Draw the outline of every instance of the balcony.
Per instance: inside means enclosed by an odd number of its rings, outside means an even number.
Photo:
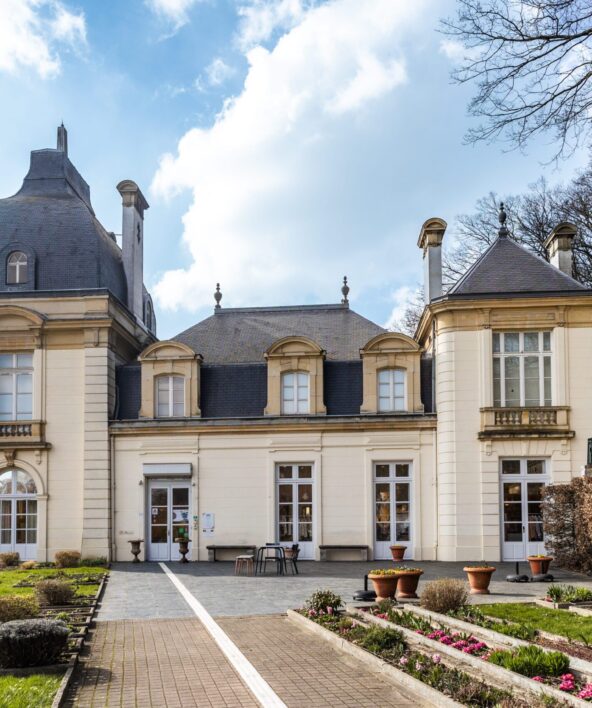
[[[38,421],[8,421],[4,422],[0,422],[0,449],[8,447],[13,448],[43,448],[47,447],[45,440],[45,423]]]
[[[575,433],[569,427],[569,407],[561,406],[540,407],[493,408],[493,407],[481,408],[481,427],[478,438],[483,439],[490,439],[496,437],[549,437],[560,438],[573,437]]]

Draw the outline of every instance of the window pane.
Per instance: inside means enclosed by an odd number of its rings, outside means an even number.
[[[398,477],[408,477],[409,475],[409,464],[396,464],[395,471],[395,476]]]
[[[551,366],[551,357],[546,355],[543,359],[544,365],[544,404],[548,406],[552,405],[552,389]]]
[[[395,492],[395,497],[397,502],[409,502],[409,485],[406,483],[399,483],[394,486],[396,487]]]
[[[515,483],[504,483],[503,488],[503,497],[505,502],[521,501],[521,482]]]
[[[296,412],[295,408],[295,404],[294,401],[290,401],[286,400],[285,402],[284,400],[284,408],[283,412],[287,414],[292,414]]]
[[[12,413],[12,403],[13,399],[12,395],[8,394],[0,394],[0,413],[8,417],[3,418],[6,420],[10,420]]]
[[[390,522],[390,503],[376,503],[376,519],[378,523],[383,523]]]
[[[519,361],[518,357],[507,357],[504,359],[505,373],[505,406],[516,406],[520,405],[520,392],[519,369]]]
[[[535,352],[539,351],[539,332],[525,332],[524,335],[524,352]]]
[[[308,386],[308,374],[304,373],[298,373],[298,385],[301,386]]]
[[[7,369],[13,368],[13,355],[11,354],[0,354],[0,368],[9,368]]]
[[[288,503],[292,502],[292,492],[293,488],[291,484],[280,484],[279,487],[279,499],[280,503]]]
[[[545,474],[545,464],[544,460],[527,460],[527,474]]]
[[[544,332],[543,335],[543,350],[546,351],[550,351],[551,349],[551,333],[549,332]]]
[[[502,474],[520,474],[520,460],[502,460]]]
[[[32,394],[23,394],[17,396],[17,419],[22,420],[25,416],[30,417],[32,412]]]
[[[389,465],[387,464],[377,464],[375,468],[375,476],[378,477],[389,477]]]
[[[17,375],[17,392],[22,394],[27,393],[32,393],[32,378],[31,374],[27,373],[22,373]]]
[[[376,522],[376,541],[390,541],[390,533],[391,531],[390,526],[390,522],[384,523]]]
[[[13,390],[13,383],[14,379],[12,374],[4,374],[0,376],[0,394],[12,394]]]
[[[539,357],[524,357],[524,364],[525,388],[525,405],[540,405],[539,364]]]
[[[390,370],[381,370],[378,374],[378,378],[379,384],[385,385],[389,386],[388,385],[390,381]]]
[[[493,352],[497,353],[500,352],[500,334],[498,333],[493,333]]]
[[[300,479],[306,478],[304,479],[312,478],[312,467],[308,465],[302,465],[298,467],[298,475]]]
[[[380,397],[379,400],[379,411],[384,412],[391,410],[391,408],[390,397]]]
[[[173,416],[181,417],[184,416],[185,411],[184,410],[184,406],[183,402],[177,403],[179,402],[175,402],[173,405]]]
[[[404,384],[405,376],[405,371],[401,369],[396,369],[394,372],[394,379],[395,383],[400,384]]]
[[[298,487],[298,502],[312,502],[312,486],[308,484],[299,484]]]
[[[519,352],[519,333],[504,333],[504,352]]]
[[[292,478],[292,466],[290,465],[283,465],[279,466],[279,478],[282,479],[288,479]]]
[[[294,376],[292,373],[288,373],[283,375],[283,382],[285,387],[293,387],[294,385]]]
[[[21,353],[17,355],[17,368],[32,368],[33,362],[33,355],[30,353]]]
[[[390,485],[387,483],[383,484],[376,484],[376,501],[381,502],[386,502],[390,501]]]
[[[182,377],[173,377],[173,390],[182,392],[184,389],[184,378]]]
[[[501,406],[501,389],[500,362],[500,358],[493,358],[493,386],[494,402],[494,406],[499,407]]]

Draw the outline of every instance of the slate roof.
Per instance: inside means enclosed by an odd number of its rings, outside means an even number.
[[[113,236],[107,233],[95,216],[90,199],[90,189],[63,150],[46,149],[31,152],[30,168],[21,188],[15,195],[0,200],[0,276],[4,276],[7,255],[14,250],[24,250],[35,263],[35,280],[23,285],[8,286],[5,277],[0,277],[0,291],[44,290],[49,291],[107,289],[123,302],[127,302],[127,288],[121,251]]]
[[[582,284],[553,266],[542,258],[534,254],[507,236],[499,236],[474,264],[457,282],[448,293],[448,297],[467,296],[522,294],[536,294],[551,293],[559,295],[572,295],[576,292],[592,292]]]
[[[383,328],[354,312],[346,306],[330,304],[260,308],[224,308],[176,336],[174,340],[188,345],[197,353],[202,355],[206,364],[260,363],[264,361],[264,353],[276,341],[287,336],[305,336],[311,339],[326,351],[326,360],[345,361],[359,360],[359,350],[373,337],[384,332]]]

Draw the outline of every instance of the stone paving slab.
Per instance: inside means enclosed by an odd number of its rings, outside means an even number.
[[[323,639],[291,623],[284,614],[273,616],[219,618],[218,623],[289,708],[346,706],[353,708],[400,707],[409,708],[423,704],[422,699],[409,695],[386,681],[356,659],[338,651]]]
[[[354,592],[363,587],[363,576],[373,568],[394,566],[390,561],[356,562],[309,562],[300,563],[300,575],[277,576],[271,573],[265,576],[245,577],[234,577],[234,565],[229,562],[169,563],[168,566],[213,616],[235,616],[277,614],[300,606],[311,593],[320,588],[329,588],[350,602]],[[190,610],[156,563],[115,563],[97,618],[101,620],[136,618],[192,616]],[[499,563],[491,585],[492,595],[472,597],[473,602],[504,602],[527,601],[544,593],[546,584],[538,583],[513,584],[505,582],[505,576],[514,572],[514,563]],[[438,577],[452,577],[466,579],[462,563],[427,562],[409,562],[425,571],[419,586]],[[558,582],[567,582],[592,588],[591,579],[581,575],[551,568]],[[527,572],[527,563],[521,563],[521,572]]]
[[[78,666],[64,705],[70,708],[101,708],[105,707],[166,708],[214,707],[255,708],[258,703],[197,619],[104,622],[98,623],[84,652],[83,660]]]

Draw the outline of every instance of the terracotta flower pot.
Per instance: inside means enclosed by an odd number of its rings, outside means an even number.
[[[394,574],[388,575],[381,575],[369,574],[368,578],[372,581],[377,601],[388,599],[395,599],[395,598],[399,576]]]
[[[549,567],[553,559],[552,557],[546,556],[528,556],[527,560],[528,560],[530,567],[531,573],[534,577],[534,575],[544,575],[548,573]]]
[[[464,567],[464,571],[467,573],[470,586],[470,594],[490,594],[489,586],[493,572],[497,569],[488,565],[483,567]]]
[[[406,546],[392,545],[389,547],[391,552],[393,560],[398,562],[403,560],[406,549]]]
[[[397,598],[417,598],[417,589],[420,577],[424,572],[421,570],[413,570],[411,571],[402,571],[398,573]]]

